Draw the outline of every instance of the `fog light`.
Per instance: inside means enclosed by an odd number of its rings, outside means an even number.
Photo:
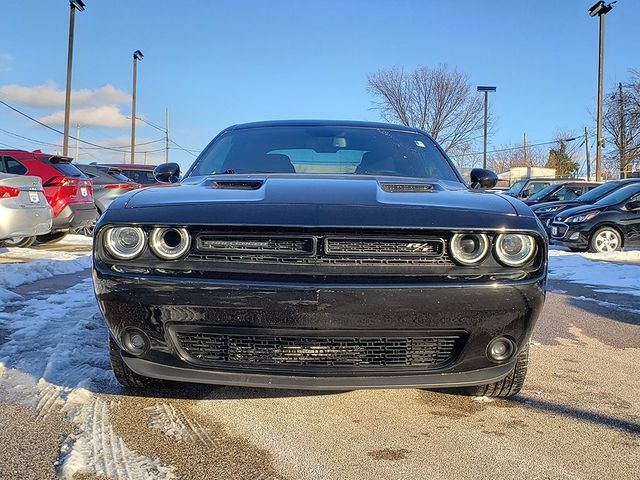
[[[122,343],[125,350],[130,354],[136,356],[141,356],[149,350],[150,342],[146,334],[140,330],[136,329],[127,329],[122,336]]]
[[[574,232],[576,233],[571,234],[569,238],[569,240],[578,240],[579,236],[579,232]]]
[[[496,337],[488,344],[487,351],[487,355],[490,360],[497,362],[503,362],[509,360],[514,354],[516,350],[516,345],[512,340],[506,337]]]

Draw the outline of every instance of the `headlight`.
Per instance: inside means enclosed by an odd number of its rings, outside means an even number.
[[[566,218],[565,222],[570,223],[579,223],[584,222],[590,220],[600,213],[599,211],[593,211],[595,212],[591,212],[584,214],[572,216]]]
[[[515,267],[523,265],[531,259],[535,253],[536,249],[536,242],[534,237],[522,234],[499,234],[495,241],[495,253],[498,260],[506,266]]]
[[[191,241],[188,231],[184,228],[173,228],[154,228],[150,236],[150,247],[155,255],[164,260],[175,260],[180,258],[188,252]]]
[[[486,234],[465,234],[454,234],[451,239],[450,248],[453,259],[459,263],[465,265],[471,265],[476,264],[483,260],[488,252],[490,247],[490,241]]]
[[[105,233],[103,237],[103,244],[108,253],[113,257],[119,260],[130,260],[138,256],[143,250],[145,246],[145,233],[140,227],[126,227],[117,227],[109,228]]]
[[[550,213],[559,211],[565,208],[565,206],[563,205],[559,205],[557,206],[541,208],[535,210],[533,211],[537,214],[544,213]]]

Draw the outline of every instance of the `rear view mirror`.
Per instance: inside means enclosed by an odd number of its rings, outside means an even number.
[[[482,188],[486,189],[494,188],[498,181],[497,175],[492,171],[487,169],[479,168],[475,168],[470,172],[471,188],[476,189]]]
[[[180,166],[176,163],[166,163],[160,165],[155,168],[153,172],[154,176],[158,182],[167,183],[176,183],[179,181],[180,173]]]

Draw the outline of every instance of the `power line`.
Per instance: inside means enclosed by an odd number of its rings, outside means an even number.
[[[57,133],[63,135],[63,132],[40,121],[34,118],[14,107],[0,99],[0,103],[19,114],[44,127]],[[77,138],[73,136],[69,135],[69,138],[71,138],[82,143],[90,145],[99,148],[118,152],[123,153],[127,153],[126,151],[93,143],[88,141]]]

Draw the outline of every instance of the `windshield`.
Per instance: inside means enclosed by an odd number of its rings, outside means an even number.
[[[640,183],[635,183],[622,187],[614,191],[608,195],[595,202],[596,205],[602,205],[604,206],[615,205],[624,201],[640,191]]]
[[[520,192],[523,187],[527,182],[527,180],[526,179],[515,182],[509,189],[506,193],[510,195],[517,196]]]
[[[581,195],[579,201],[585,203],[592,203],[598,200],[621,186],[616,182],[609,182],[601,185]]]
[[[528,200],[533,201],[537,201],[542,199],[560,187],[559,185],[549,185],[535,194],[529,197]]]
[[[384,175],[429,178],[460,182],[454,168],[429,137],[419,133],[373,128],[333,126],[285,126],[250,128],[228,131],[207,148],[197,160],[186,176],[199,176],[216,174],[275,173]]]

